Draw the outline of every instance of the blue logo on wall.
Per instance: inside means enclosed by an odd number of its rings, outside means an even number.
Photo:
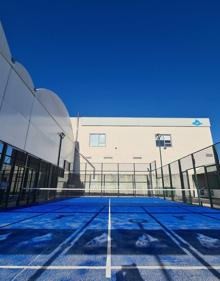
[[[198,120],[196,120],[191,123],[195,126],[199,126],[203,124],[202,123],[201,121],[197,119]]]

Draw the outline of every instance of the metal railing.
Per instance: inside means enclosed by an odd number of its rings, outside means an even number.
[[[151,170],[152,184],[153,188],[162,190],[162,193],[158,194],[157,195],[166,199],[178,200],[186,203],[195,204],[202,206],[206,206],[220,208],[220,165],[219,161],[220,151],[220,142],[217,143],[195,152],[161,167],[157,168]],[[167,190],[173,190],[172,194],[167,194]]]
[[[131,163],[91,163],[95,168],[95,177],[92,179],[92,170],[86,163],[80,162],[73,173],[80,178],[80,185],[74,185],[80,189],[84,195],[112,195],[121,196],[125,195],[132,196],[157,196],[166,199],[174,200],[196,205],[220,208],[220,165],[219,161],[220,153],[220,143],[216,143],[179,159],[161,167],[155,161],[149,164]]]
[[[149,188],[149,177],[150,165],[142,163],[91,163],[95,169],[95,176],[93,173],[93,169],[90,168],[86,162],[80,161],[75,167],[73,172],[73,176],[76,180],[74,186],[80,190],[85,194],[90,195],[138,195],[145,194]]]

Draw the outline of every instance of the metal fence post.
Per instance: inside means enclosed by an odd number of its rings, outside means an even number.
[[[5,159],[7,148],[7,144],[5,143],[3,143],[3,148],[1,153],[0,164],[0,172],[1,172]],[[1,177],[0,180],[1,182]]]
[[[3,148],[1,153],[0,164],[0,182],[2,182],[4,173],[2,172],[4,171],[2,171],[5,159],[7,148],[7,144],[5,143],[3,143]],[[3,204],[4,202],[3,203],[4,198],[4,191],[5,193],[4,189],[1,188],[0,193],[0,206],[2,202]]]
[[[164,180],[163,170],[163,166],[161,166],[161,176],[162,182],[163,196],[164,201],[166,199],[165,190],[164,191],[165,187]]]
[[[210,203],[210,207],[213,208],[213,203],[211,191],[209,184],[208,177],[207,167],[205,165],[204,167],[205,177],[205,181],[206,187],[208,190],[208,194]]]
[[[25,163],[23,172],[22,177],[20,188],[20,190],[17,198],[16,205],[17,206],[21,205],[20,204],[20,200],[24,191],[25,180],[26,174],[28,167],[27,169],[28,159],[28,154],[25,154]]]
[[[136,172],[135,163],[133,163],[133,186],[135,197],[137,195],[136,184]]]
[[[103,195],[102,186],[103,170],[103,163],[101,163],[101,184],[100,182],[101,186],[101,197]]]
[[[89,196],[90,194],[91,182],[91,173],[89,176]]]
[[[5,208],[9,207],[8,206],[8,202],[11,189],[12,182],[14,173],[16,158],[17,151],[16,153],[15,149],[13,154],[12,152],[11,159],[11,166],[9,178],[8,185],[6,193]]]
[[[172,178],[171,167],[169,163],[168,166],[169,175],[170,185],[171,190],[172,188],[171,195],[172,201],[174,201],[174,197],[173,186]]]
[[[194,175],[195,179],[195,186],[197,191],[198,197],[199,205],[202,206],[202,204],[200,196],[200,191],[198,181],[196,170],[195,159],[193,154],[191,154],[193,166]]]
[[[104,192],[104,196],[106,192],[105,183],[105,179],[106,175],[104,174],[103,178]]]
[[[85,167],[84,176],[84,186],[86,186],[87,170],[87,163],[85,163]]]
[[[215,162],[217,174],[219,184],[220,186],[220,172],[219,159],[217,151],[215,145],[212,145],[213,151]]]
[[[149,172],[150,181],[150,185],[149,189],[151,190],[148,190],[148,196],[152,196],[153,192],[152,188],[153,190],[153,186],[152,171],[152,167],[150,162],[149,167],[150,167]]]
[[[184,188],[184,183],[182,171],[181,167],[181,163],[179,159],[178,162],[179,170],[180,180],[182,192],[182,199],[185,204],[187,202],[186,197],[185,191]]]
[[[38,169],[36,175],[34,186],[34,188],[38,188],[39,184],[40,175],[41,167],[41,159],[39,159]],[[33,199],[33,203],[36,202],[37,196],[37,189],[35,189],[34,192]]]
[[[188,170],[186,170],[187,182],[189,193],[190,202],[192,205],[192,196],[190,187],[189,174]]]
[[[119,195],[119,190],[120,192],[119,188],[120,190],[120,185],[119,172],[119,162],[117,165],[117,171],[118,177],[117,178],[118,192],[118,197]]]

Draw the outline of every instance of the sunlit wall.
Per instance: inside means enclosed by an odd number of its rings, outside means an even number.
[[[13,60],[2,26],[0,25],[0,140],[1,140],[28,152],[40,158],[55,164],[57,163],[60,139],[59,135],[62,131],[65,135],[62,143],[60,161],[60,166],[63,167],[63,161],[73,162],[74,141],[72,128],[68,112],[65,106],[59,97],[53,92],[47,89],[36,89],[30,75],[23,65]]]

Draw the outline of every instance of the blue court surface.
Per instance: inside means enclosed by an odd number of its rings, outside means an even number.
[[[164,200],[157,198],[113,198],[81,197],[61,200],[35,206],[15,209],[0,213],[0,280],[60,280],[64,281],[71,280],[96,280],[137,281],[148,280],[152,281],[175,280],[211,280],[209,281],[220,280],[220,210],[194,206]]]

